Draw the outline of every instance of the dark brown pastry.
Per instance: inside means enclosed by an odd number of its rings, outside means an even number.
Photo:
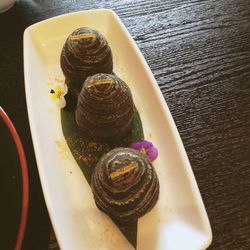
[[[157,201],[159,196],[159,182],[154,168],[149,160],[140,153],[140,152],[130,148],[116,148],[101,157],[94,170],[92,177],[92,183],[91,185],[95,201],[98,208],[109,215],[113,219],[118,222],[125,223],[130,223],[134,221],[145,214],[153,208]]]
[[[85,27],[81,27],[72,32],[67,39],[62,49],[60,61],[62,70],[65,76],[68,87],[70,92],[77,96],[81,89],[82,84],[88,76],[93,75],[97,73],[112,73],[113,68],[112,53],[110,48],[105,38],[98,31]]]
[[[116,76],[109,74],[97,74],[87,78],[84,83],[78,99],[76,111],[76,121],[80,129],[87,134],[98,141],[108,141],[120,138],[126,135],[131,129],[133,118],[133,102],[131,92],[126,83]]]

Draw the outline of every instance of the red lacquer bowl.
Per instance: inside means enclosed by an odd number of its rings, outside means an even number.
[[[16,235],[12,237],[15,239],[15,243],[13,243],[14,247],[14,250],[20,250],[22,246],[24,236],[26,227],[28,208],[29,187],[28,176],[28,172],[25,154],[24,151],[21,141],[17,132],[13,124],[8,116],[2,108],[0,106],[0,117],[6,125],[6,129],[4,130],[6,133],[10,133],[15,145],[18,156],[18,166],[20,166],[20,169],[16,171],[22,172],[20,174],[20,181],[22,188],[21,197],[21,205],[16,203],[16,207],[20,206],[20,210],[19,213],[20,215],[17,222],[18,223],[17,228],[18,228],[17,232],[13,231],[17,234]],[[0,139],[6,139],[4,134],[2,134]],[[0,167],[4,167],[6,166],[2,166]]]

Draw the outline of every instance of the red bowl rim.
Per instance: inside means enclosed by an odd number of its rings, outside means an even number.
[[[12,122],[1,106],[0,107],[0,117],[2,117],[4,122],[5,122],[11,134],[16,146],[18,153],[20,165],[20,167],[22,175],[22,205],[21,216],[19,224],[19,227],[17,236],[14,250],[21,250],[22,245],[25,232],[26,228],[28,210],[29,194],[29,184],[28,171],[26,159],[23,147],[19,136]]]

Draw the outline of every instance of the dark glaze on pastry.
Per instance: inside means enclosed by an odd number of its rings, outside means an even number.
[[[126,83],[116,76],[109,74],[97,74],[87,78],[84,83],[78,99],[76,111],[76,121],[80,129],[87,134],[98,141],[106,141],[118,139],[126,135],[131,129],[133,118],[133,102],[130,90]]]
[[[91,186],[96,204],[99,209],[106,213],[117,222],[126,223],[130,223],[134,221],[145,214],[153,208],[157,201],[159,196],[159,182],[154,168],[149,160],[140,153],[140,152],[130,148],[116,148],[101,157],[94,170],[92,177],[92,182]]]
[[[81,27],[72,32],[67,39],[64,45],[62,50],[60,59],[61,67],[66,79],[66,83],[68,86],[70,92],[77,96],[81,89],[82,84],[88,76],[93,75],[97,73],[112,73],[113,68],[112,53],[110,48],[106,40],[98,31],[85,27]]]

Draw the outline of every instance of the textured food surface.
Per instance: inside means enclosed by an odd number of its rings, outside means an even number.
[[[119,222],[129,223],[134,221],[152,209],[158,200],[159,194],[159,182],[154,168],[149,160],[138,151],[128,148],[117,148],[110,151],[101,158],[97,164],[92,177],[92,189],[96,204],[103,212],[107,213],[110,217]]]
[[[95,30],[90,28],[85,27],[81,27],[73,31],[68,37],[63,47],[61,54],[60,63],[61,61],[61,67],[66,79],[66,83],[68,86],[70,91],[77,95],[80,92],[82,84],[87,77],[96,73],[112,73],[113,67],[112,53],[107,41],[102,34]]]
[[[92,136],[98,140],[110,140],[120,138],[126,135],[130,131],[133,118],[133,112],[134,112],[132,95],[130,90],[126,83],[116,76],[109,74],[97,74],[87,78],[79,95],[76,112],[76,121],[79,127],[84,132],[90,136]]]

